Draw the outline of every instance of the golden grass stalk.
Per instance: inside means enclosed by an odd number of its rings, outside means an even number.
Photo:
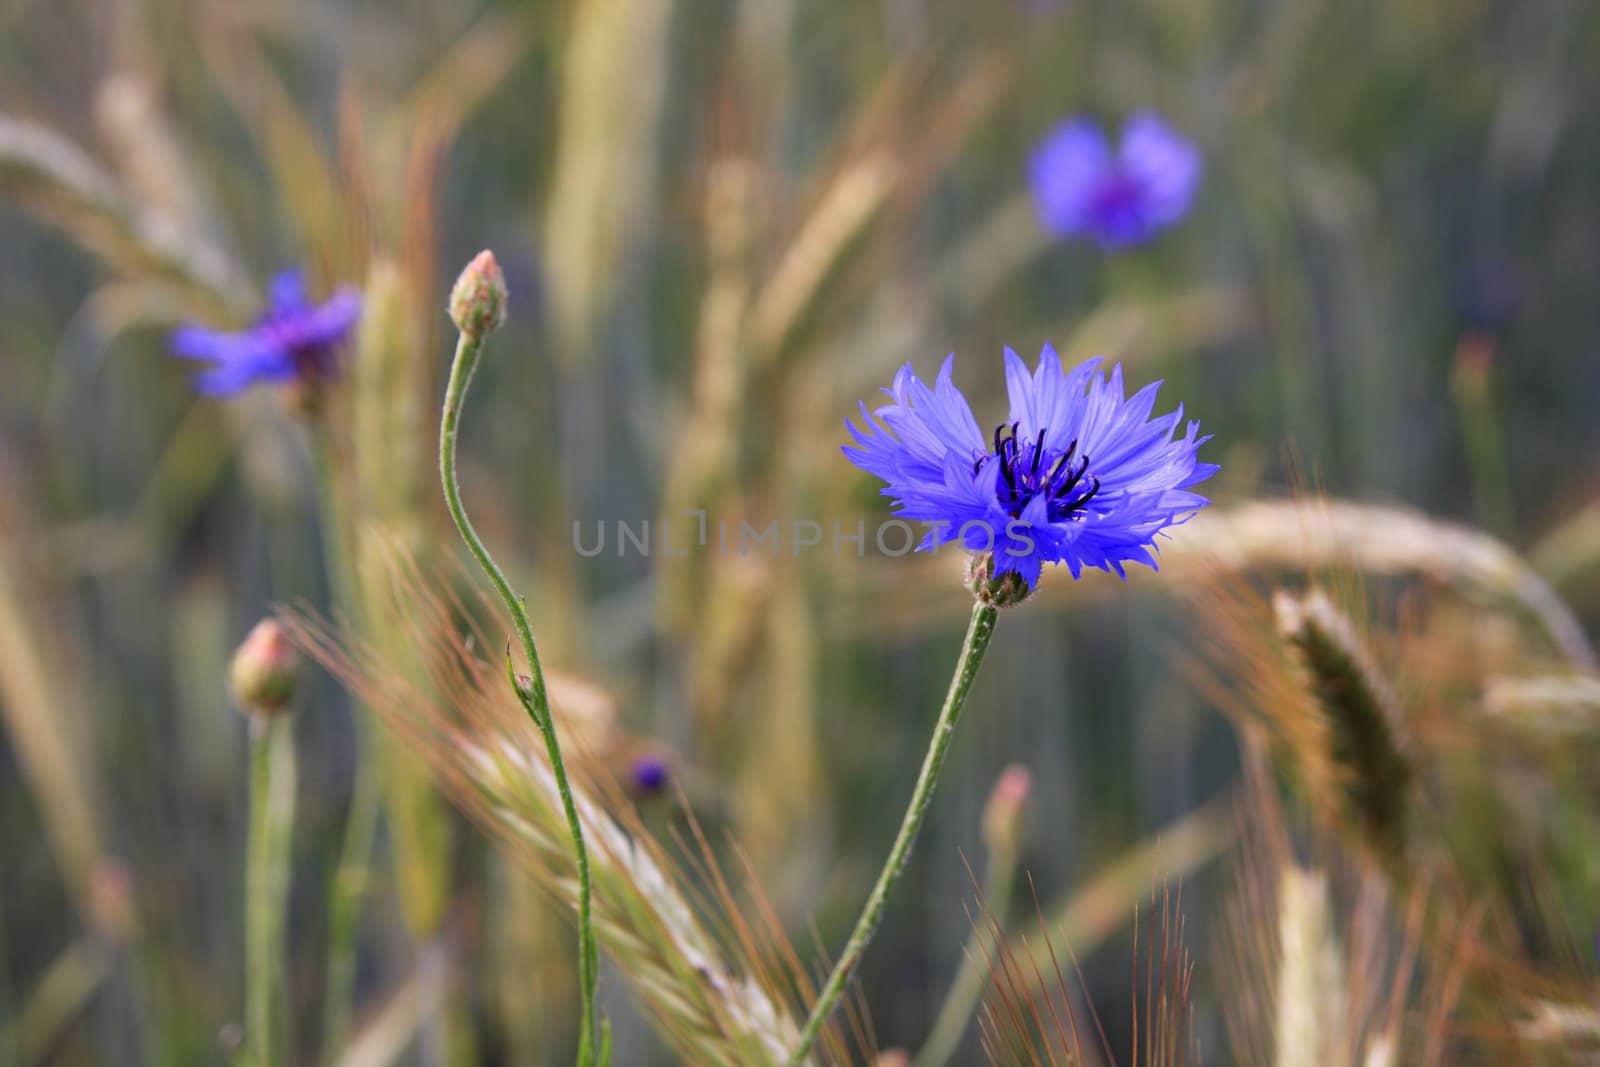
[[[82,1015],[115,967],[116,957],[99,938],[91,936],[70,944],[50,965],[12,1017],[0,1020],[0,1054],[12,1053],[17,1064],[45,1063],[54,1044],[70,1024]]]
[[[1576,1004],[1547,1001],[1538,1001],[1531,1005],[1527,1018],[1517,1025],[1517,1034],[1520,1039],[1531,1044],[1564,1049],[1575,1055],[1582,1049],[1590,1057],[1600,1053],[1600,1011],[1591,1004]],[[1587,1057],[1580,1062],[1590,1062]]]
[[[171,218],[134,200],[125,189],[72,141],[42,125],[0,113],[0,192],[18,201],[23,207],[58,227],[120,271],[133,278],[158,277],[179,292],[198,313],[237,314],[253,299],[240,271],[224,256]]]
[[[135,67],[129,66],[107,75],[97,87],[95,98],[95,123],[107,144],[118,171],[130,194],[146,207],[175,220],[194,234],[219,234],[219,228],[202,187],[190,167],[183,146],[168,119],[150,79]]]
[[[1435,574],[1471,591],[1518,605],[1538,621],[1556,648],[1577,665],[1594,666],[1594,654],[1582,626],[1544,580],[1510,547],[1481,531],[1432,518],[1405,508],[1316,499],[1302,501],[1254,502],[1197,516],[1174,541],[1172,554],[1217,560],[1231,569],[1312,569],[1342,564],[1370,574]]]
[[[1053,239],[1040,223],[1037,208],[1031,193],[1020,193],[997,208],[965,237],[942,262],[934,282],[935,291],[949,294],[964,310],[975,311],[982,308],[994,294],[1020,271],[1049,248]]]
[[[299,643],[381,716],[400,742],[427,761],[451,797],[490,834],[537,885],[569,907],[576,901],[577,883],[568,834],[553,775],[532,725],[504,683],[503,666],[486,659],[499,645],[471,623],[463,633],[461,619],[483,617],[453,598],[442,597],[415,567],[397,562],[392,577],[425,678],[420,682],[378,649],[301,618],[288,621]],[[597,934],[640,999],[643,1012],[687,1063],[739,1065],[780,1061],[799,1035],[788,1001],[807,984],[791,962],[784,976],[761,949],[773,950],[778,935],[770,932],[764,942],[730,907],[731,899],[719,885],[716,910],[696,909],[696,894],[619,794],[598,775],[574,783],[574,800],[590,846]],[[581,754],[584,746],[564,710],[574,689],[570,679],[548,674],[551,701],[564,745]]]
[[[393,551],[421,551],[433,509],[432,474],[420,451],[432,435],[431,410],[422,401],[431,385],[430,364],[417,343],[413,327],[415,308],[399,265],[384,256],[374,260],[364,287],[364,311],[351,369],[348,463],[334,432],[320,435],[325,539],[342,606],[360,620],[362,631],[374,647],[404,663],[408,635],[396,625],[388,578]],[[325,1056],[338,1055],[344,1043],[354,995],[361,913],[372,879],[371,862],[381,814],[386,815],[392,837],[398,900],[407,932],[420,942],[434,938],[442,929],[449,901],[451,839],[448,809],[437,794],[425,764],[379,731],[368,709],[356,707],[359,753],[340,856],[329,894],[329,938],[323,1024]]]
[[[1600,729],[1600,679],[1586,674],[1537,677],[1498,677],[1487,679],[1483,700],[1485,714],[1494,720],[1537,735],[1553,738],[1592,734]]]
[[[863,249],[868,231],[881,220],[891,226],[925,199],[965,141],[1001,99],[1011,74],[1004,60],[983,54],[955,78],[929,55],[913,53],[890,68],[839,137],[838,161],[824,171],[760,291],[752,314],[751,335],[757,359],[774,362],[807,340],[818,309],[853,280],[847,266]],[[891,297],[868,316],[876,321],[863,342],[860,316],[846,316],[847,331],[823,339],[824,346],[849,345],[848,378],[877,381],[879,372],[866,370],[896,352],[905,351],[916,326],[904,316],[903,290],[890,286]],[[948,281],[958,300],[965,300],[969,288],[957,272],[942,268],[932,282],[935,291]]]
[[[818,685],[824,669],[821,644],[803,570],[791,559],[779,561],[774,571],[768,617],[764,621],[765,655],[756,673],[764,714],[755,716],[739,731],[745,754],[735,775],[735,831],[750,852],[754,868],[773,889],[780,913],[791,916],[809,909],[822,891],[829,854],[824,821],[814,818],[818,807],[827,803],[827,785],[818,738]]]
[[[335,168],[329,163],[318,132],[302,112],[253,35],[245,12],[203,8],[194,23],[202,55],[217,85],[261,147],[261,155],[301,247],[318,250],[327,259],[324,264],[336,278],[349,277],[358,265],[349,258],[356,245],[351,234],[365,221],[346,210]]]
[[[352,388],[354,499],[354,579],[365,635],[384,655],[403,663],[408,636],[398,623],[389,580],[389,563],[397,549],[409,556],[422,552],[436,511],[433,505],[435,489],[423,448],[434,435],[431,408],[423,404],[430,368],[410,330],[413,302],[398,265],[380,258],[369,273]],[[414,755],[390,743],[379,731],[367,730],[375,749],[362,757],[379,761],[389,824],[395,839],[395,862],[406,925],[412,936],[425,939],[437,934],[446,916],[451,868],[439,858],[451,854],[448,811],[430,784],[425,765]]]
[[[1282,869],[1278,893],[1278,941],[1280,957],[1276,978],[1275,1067],[1326,1067],[1336,1061],[1335,1050],[1345,1037],[1345,968],[1342,950],[1331,926],[1327,879],[1320,874],[1291,864]]]
[[[829,183],[763,287],[752,312],[752,337],[758,353],[767,360],[780,357],[824,290],[824,284],[886,202],[901,172],[893,155],[886,151],[870,152],[846,167]]]
[[[1295,652],[1321,720],[1326,762],[1342,795],[1341,812],[1359,840],[1382,860],[1393,864],[1404,856],[1412,769],[1401,739],[1402,721],[1397,701],[1355,633],[1349,619],[1320,591],[1300,597],[1282,590],[1272,600],[1280,633]]]
[[[1494,603],[1515,605],[1537,623],[1556,650],[1577,667],[1592,668],[1597,661],[1583,627],[1560,597],[1515,551],[1487,534],[1402,508],[1328,499],[1254,501],[1202,511],[1162,547],[1161,564],[1169,585],[1172,579],[1210,582],[1221,572],[1307,572],[1331,568],[1394,576],[1426,575],[1444,580],[1461,592]],[[961,610],[962,596],[949,580],[918,580],[935,571],[952,571],[958,566],[957,553],[879,560],[851,578],[848,597],[837,597],[835,625],[845,628],[896,626],[903,628],[931,625]],[[1054,581],[1047,573],[1037,597],[1060,602],[1121,588],[1120,583]],[[882,596],[884,587],[929,591],[923,595]]]
[[[667,465],[662,508],[663,521],[672,523],[675,535],[694,519],[686,513],[701,509],[716,515],[736,483],[733,471],[749,364],[741,350],[749,292],[749,256],[752,226],[751,205],[757,174],[754,164],[735,156],[714,162],[707,176],[703,222],[710,275],[700,308],[695,349],[691,411],[678,437],[671,462]],[[662,557],[657,576],[658,619],[668,633],[685,633],[702,617],[702,605],[719,601],[708,597],[705,585],[726,581],[707,564],[705,553],[689,552],[680,557]]]
[[[453,978],[453,964],[445,945],[432,945],[424,949],[410,975],[376,1013],[353,1037],[336,1061],[339,1067],[386,1067],[400,1059],[411,1045],[427,1020],[435,1015]]]
[[[85,920],[101,930],[119,925],[115,916],[99,914],[94,880],[106,857],[93,768],[85,754],[95,751],[87,742],[89,701],[81,686],[83,653],[66,648],[41,592],[33,588],[29,577],[32,561],[24,554],[36,544],[4,487],[0,484],[0,719],[25,781],[35,798],[45,835],[61,873]]]
[[[1276,785],[1257,744],[1247,743],[1245,754],[1247,801],[1239,810],[1240,836],[1231,891],[1211,952],[1221,967],[1217,979],[1228,992],[1221,1002],[1233,1061],[1244,1067],[1279,1067],[1291,1063],[1313,1063],[1321,1067],[1383,1067],[1387,1064],[1442,1065],[1461,1053],[1452,1032],[1468,966],[1481,961],[1477,909],[1458,909],[1446,884],[1418,878],[1396,908],[1379,873],[1366,871],[1346,880],[1336,864],[1307,869],[1298,862]],[[1336,858],[1337,842],[1315,833],[1307,846],[1313,854]],[[1485,1026],[1478,1034],[1491,1044],[1496,1036]]]
[[[555,162],[541,243],[549,269],[550,294],[558,341],[557,356],[569,366],[585,361],[598,317],[603,313],[652,192],[671,6],[664,0],[595,0],[575,6],[562,59],[559,115]]]
[[[1529,550],[1530,563],[1553,585],[1560,587],[1573,583],[1589,574],[1600,560],[1600,501],[1592,501],[1546,533]]]

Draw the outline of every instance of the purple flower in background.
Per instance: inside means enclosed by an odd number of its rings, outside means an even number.
[[[635,760],[630,771],[631,783],[635,791],[642,794],[653,795],[663,790],[669,781],[670,773],[667,763],[662,757],[655,755],[644,755]]]
[[[268,308],[252,327],[239,332],[219,332],[192,325],[179,328],[171,337],[171,350],[180,357],[211,362],[214,366],[195,377],[195,389],[209,396],[235,393],[257,382],[307,381],[331,377],[336,370],[335,353],[360,316],[360,295],[350,287],[341,288],[320,306],[309,302],[301,271],[289,271],[277,275],[270,284]]]
[[[1119,365],[1106,378],[1096,357],[1065,373],[1054,350],[1046,345],[1032,374],[1013,350],[1004,351],[1010,413],[988,438],[981,432],[965,397],[952,382],[953,356],[947,358],[932,389],[919,380],[908,363],[885,391],[894,401],[870,414],[862,403],[865,431],[847,423],[856,444],[842,449],[854,464],[882,479],[899,517],[935,525],[918,546],[921,551],[957,540],[974,553],[992,552],[994,576],[1013,572],[1032,590],[1045,563],[1064,563],[1076,579],[1084,566],[1113,571],[1125,578],[1124,563],[1137,562],[1156,567],[1155,538],[1209,502],[1190,488],[1210,477],[1218,466],[1197,461],[1199,422],[1182,423],[1182,408],[1151,419],[1159,381],[1126,398]]]
[[[1059,237],[1091,236],[1107,249],[1119,249],[1146,242],[1159,230],[1178,221],[1188,211],[1202,175],[1202,160],[1197,147],[1152,113],[1140,113],[1125,125],[1120,146],[1114,151],[1103,131],[1094,122],[1079,118],[1062,123],[1037,146],[1029,162],[1029,180],[1043,227]]]

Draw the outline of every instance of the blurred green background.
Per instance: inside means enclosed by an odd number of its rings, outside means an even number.
[[[884,518],[875,483],[842,460],[843,421],[908,359],[928,378],[947,351],[985,426],[1004,408],[1001,347],[1109,357],[1205,424],[1218,508],[1295,489],[1414,508],[1482,528],[1522,551],[1589,621],[1600,611],[1594,534],[1600,376],[1600,8],[1584,3],[1004,0],[957,2],[214,3],[0,2],[0,112],[57,138],[42,155],[10,126],[0,134],[0,648],[0,1031],[0,1056],[64,1064],[221,1062],[240,1014],[246,734],[223,680],[231,649],[277,603],[342,615],[314,456],[328,434],[336,498],[377,523],[442,572],[458,553],[438,510],[432,438],[450,342],[443,297],[459,263],[492,246],[511,286],[511,319],[491,343],[463,433],[464,488],[483,533],[528,595],[548,663],[600,686],[626,740],[599,754],[622,779],[638,751],[661,751],[705,824],[737,835],[794,942],[837,949],[894,831],[966,612],[954,566],[844,553],[580,557],[572,523],[667,521],[687,541],[693,508],[730,522]],[[859,982],[881,1047],[919,1045],[962,958],[985,797],[1005,764],[1030,768],[1032,815],[1021,857],[1047,910],[1120,856],[1220,794],[1240,767],[1235,734],[1182,668],[1206,629],[1182,576],[1046,575],[1053,594],[1004,617],[928,827]],[[454,1004],[399,1053],[403,1062],[560,1063],[571,1039],[570,930],[421,779],[395,770],[359,936],[356,1019],[370,1021],[436,938],[454,945]],[[1116,125],[1139,109],[1154,109],[1201,146],[1206,176],[1190,216],[1143,248],[1114,254],[1038,232],[1024,179],[1031,145],[1073,113]],[[305,263],[317,291],[357,283],[389,333],[312,419],[269,389],[224,402],[196,396],[165,338],[179,321],[244,322],[273,271]],[[311,671],[296,728],[301,757],[290,963],[298,1063],[318,1058],[327,908],[361,751],[355,708],[332,678]],[[1114,900],[1110,943],[1081,945],[1087,986],[1117,1046],[1127,1041],[1130,917],[1150,877]],[[1229,1062],[1205,949],[1227,865],[1197,862],[1183,875],[1200,973],[1194,1023],[1206,1062]],[[624,1063],[671,1062],[608,968],[603,994]],[[139,931],[102,947],[126,907]],[[671,825],[670,804],[646,799],[646,819]]]

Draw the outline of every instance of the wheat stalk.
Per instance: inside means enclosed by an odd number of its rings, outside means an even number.
[[[0,114],[0,191],[60,228],[131,277],[157,275],[212,311],[236,313],[251,301],[240,272],[223,254],[203,242],[174,219],[144,206],[129,196],[122,186],[70,140],[42,125]]]
[[[405,601],[427,677],[419,681],[390,666],[374,650],[307,618],[291,615],[285,620],[300,646],[343,680],[355,695],[379,714],[403,744],[428,762],[450,796],[484,828],[542,889],[569,906],[576,902],[578,884],[554,775],[528,720],[504,684],[503,670],[478,655],[489,644],[480,630],[458,631],[458,619],[474,616],[459,601],[434,594],[413,567],[400,563],[393,568],[397,601]],[[575,805],[591,850],[596,930],[601,943],[640,998],[646,1015],[686,1062],[732,1066],[780,1061],[799,1035],[782,986],[755,952],[756,940],[738,915],[712,914],[719,930],[738,930],[741,956],[727,951],[731,938],[714,934],[695,907],[696,897],[664,850],[635,818],[615,787],[595,775],[573,782]],[[553,673],[548,676],[551,699],[564,746],[583,754],[582,732],[562,711],[575,684]],[[804,976],[789,975],[790,988],[804,988]]]
[[[1330,923],[1327,879],[1319,873],[1288,864],[1281,872],[1278,895],[1279,968],[1277,973],[1275,1035],[1276,1067],[1322,1067],[1336,1060],[1334,1052],[1344,1038],[1345,969],[1342,949]]]
[[[1371,575],[1432,575],[1473,596],[1517,605],[1538,624],[1555,648],[1574,665],[1592,670],[1597,661],[1582,625],[1546,581],[1513,549],[1482,531],[1433,518],[1406,508],[1315,498],[1300,500],[1256,501],[1204,510],[1161,548],[1160,564],[1170,578],[1210,581],[1222,572],[1352,569]],[[946,550],[938,555],[877,561],[852,574],[847,596],[836,597],[833,625],[846,629],[923,626],[950,617],[934,609],[958,610],[962,595],[956,584],[932,573],[957,570],[960,553]],[[1037,596],[1058,601],[1118,588],[1120,584],[1052,581],[1047,573]],[[923,595],[881,595],[888,586],[898,590],[927,590]]]
[[[1412,769],[1402,741],[1399,704],[1345,615],[1321,591],[1299,596],[1281,590],[1272,601],[1281,635],[1293,649],[1304,670],[1304,680],[1321,713],[1327,750],[1318,757],[1326,762],[1343,794],[1342,812],[1354,821],[1357,840],[1371,847],[1380,859],[1391,863],[1403,858]]]
[[[1517,678],[1507,677],[1489,678],[1484,687],[1484,711],[1487,716],[1539,735],[1555,738],[1593,733],[1600,725],[1600,678],[1586,675]]]

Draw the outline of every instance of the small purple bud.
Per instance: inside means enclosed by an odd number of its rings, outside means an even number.
[[[486,336],[502,324],[506,314],[507,290],[502,271],[492,251],[484,250],[472,259],[459,276],[452,290],[449,302],[449,316],[463,335],[476,339]]]
[[[666,787],[670,777],[670,771],[667,763],[662,757],[655,755],[646,755],[635,760],[631,768],[630,777],[634,790],[641,794],[652,795],[659,793]]]

